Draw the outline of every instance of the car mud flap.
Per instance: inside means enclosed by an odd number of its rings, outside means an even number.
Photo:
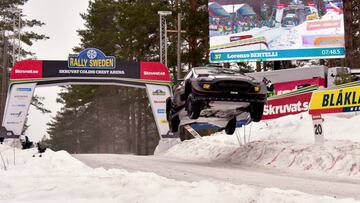
[[[201,138],[200,134],[195,131],[190,125],[186,125],[184,126],[185,130],[187,130],[193,137],[197,138]]]

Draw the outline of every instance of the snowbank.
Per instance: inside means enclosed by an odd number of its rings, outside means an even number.
[[[324,123],[325,136],[326,140],[323,146],[314,145],[314,138],[311,118],[307,113],[279,118],[275,120],[256,123],[251,126],[251,134],[250,141],[245,145],[239,146],[239,142],[243,142],[244,128],[237,129],[237,133],[241,134],[239,141],[236,136],[237,135],[230,136],[222,133],[218,133],[214,136],[206,137],[186,141],[176,145],[166,151],[156,153],[159,156],[173,157],[182,159],[201,160],[228,162],[250,166],[257,166],[268,167],[299,172],[313,173],[332,176],[360,178],[360,135],[353,129],[360,121],[360,116],[355,116],[351,118],[342,118],[331,116],[326,116]],[[248,141],[250,132],[250,126],[247,126],[245,133]]]
[[[140,172],[132,173],[122,170],[114,169],[106,170],[102,168],[92,169],[86,166],[63,151],[55,152],[49,150],[41,157],[31,157],[36,151],[32,149],[23,151],[15,149],[16,159],[16,165],[12,165],[13,159],[13,148],[5,145],[0,145],[0,151],[3,159],[0,170],[0,202],[35,202],[39,203],[66,202],[185,202],[302,202],[356,202],[352,199],[346,199],[340,200],[324,196],[314,196],[295,191],[285,191],[273,188],[260,189],[251,187],[244,185],[234,185],[225,183],[204,181],[191,183],[164,178],[152,173],[144,173]]]

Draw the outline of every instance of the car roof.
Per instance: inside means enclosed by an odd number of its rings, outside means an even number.
[[[235,71],[231,69],[216,67],[194,67],[193,69],[196,74],[198,75],[202,75],[217,74],[239,74],[243,75],[242,73]]]

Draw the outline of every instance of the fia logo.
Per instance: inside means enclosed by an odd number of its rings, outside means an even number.
[[[97,55],[97,54],[96,50],[92,49],[91,49],[87,51],[87,55],[89,59],[95,59]]]

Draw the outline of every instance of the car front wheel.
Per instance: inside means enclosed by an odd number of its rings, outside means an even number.
[[[194,96],[191,92],[188,96],[186,103],[186,107],[187,113],[190,119],[195,119],[199,118],[201,110],[201,102],[194,99],[196,98]]]
[[[234,119],[231,119],[228,123],[225,128],[225,133],[229,135],[235,134],[234,133],[236,129],[236,118],[232,118]]]
[[[252,103],[251,106],[250,113],[252,120],[252,121],[257,122],[259,122],[261,119],[263,114],[264,108],[264,103]]]

